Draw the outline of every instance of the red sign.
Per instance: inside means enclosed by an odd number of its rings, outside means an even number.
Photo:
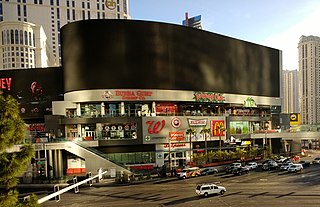
[[[225,127],[224,120],[212,120],[211,123],[212,135],[215,136],[225,136],[225,129],[224,131]]]
[[[0,78],[0,87],[1,89],[10,91],[11,90],[11,86],[12,78]]]
[[[115,92],[115,96],[119,96],[122,97],[123,100],[145,100],[145,99],[148,95],[149,97],[153,95],[153,92],[151,91],[146,91],[124,90],[116,90]]]
[[[184,143],[171,143],[170,148],[171,146],[171,149],[177,148],[181,148],[182,146],[182,148],[186,147],[186,144]],[[164,148],[169,148],[169,144],[164,144]]]
[[[172,141],[183,141],[184,139],[184,132],[169,132],[171,142]]]
[[[165,124],[165,120],[160,121],[162,122],[158,121],[148,121],[145,123],[149,125],[148,129],[148,133],[151,134],[157,134],[164,128]]]

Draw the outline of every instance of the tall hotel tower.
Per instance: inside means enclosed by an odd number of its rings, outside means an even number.
[[[129,0],[0,0],[0,69],[30,68],[41,67],[49,67],[61,65],[61,55],[60,28],[64,25],[74,21],[88,19],[130,19],[129,10]]]
[[[283,70],[283,101],[282,105],[283,113],[300,113],[299,106],[299,91],[298,86],[299,88],[298,79],[298,71],[296,70]]]
[[[299,74],[300,84],[299,88],[300,92],[300,102],[301,124],[313,124],[320,123],[320,37],[314,36],[301,36],[298,46],[299,56]]]

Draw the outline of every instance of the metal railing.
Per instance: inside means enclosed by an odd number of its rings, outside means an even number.
[[[53,198],[55,198],[59,197],[57,201],[61,200],[60,199],[60,195],[72,189],[76,190],[75,191],[75,193],[77,193],[79,192],[79,188],[78,187],[83,184],[88,183],[92,183],[92,180],[97,179],[101,179],[103,175],[107,173],[107,171],[102,172],[98,171],[100,172],[96,175],[92,177],[90,177],[84,180],[67,187],[57,191],[49,195],[42,198],[38,199],[38,204],[44,203],[45,202]],[[57,189],[56,187],[53,188]]]

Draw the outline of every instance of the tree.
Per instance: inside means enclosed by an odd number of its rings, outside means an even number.
[[[13,206],[18,207],[29,206],[27,207],[39,206],[37,202],[37,198],[35,195],[31,195],[29,200],[22,201],[18,199],[19,194],[16,188],[18,182],[18,178],[26,169],[31,160],[34,155],[34,149],[32,145],[27,144],[23,144],[26,135],[26,131],[25,124],[20,115],[18,104],[16,100],[9,95],[5,96],[0,94],[0,185],[4,187],[3,191],[0,195],[0,207],[11,207]],[[15,145],[21,145],[20,150],[16,152],[9,152],[9,149]]]
[[[211,133],[211,129],[209,128],[204,127],[200,132],[201,133],[202,133],[205,139],[205,154],[207,157],[207,136],[209,133],[209,137]],[[207,160],[206,161],[207,163]]]
[[[196,135],[196,130],[194,128],[190,127],[189,127],[186,132],[187,135],[189,135],[190,152],[189,156],[190,158],[190,164],[192,159],[191,153],[192,155],[192,136],[195,135]]]

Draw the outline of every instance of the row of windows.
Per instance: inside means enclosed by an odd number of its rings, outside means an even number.
[[[8,64],[3,64],[3,69],[19,68],[34,68],[34,65],[33,64],[23,63],[19,64],[21,63],[6,63]]]
[[[2,45],[11,44],[17,44],[35,46],[35,35],[30,32],[25,31],[21,30],[17,30],[10,29],[12,30],[8,30],[2,31]]]

